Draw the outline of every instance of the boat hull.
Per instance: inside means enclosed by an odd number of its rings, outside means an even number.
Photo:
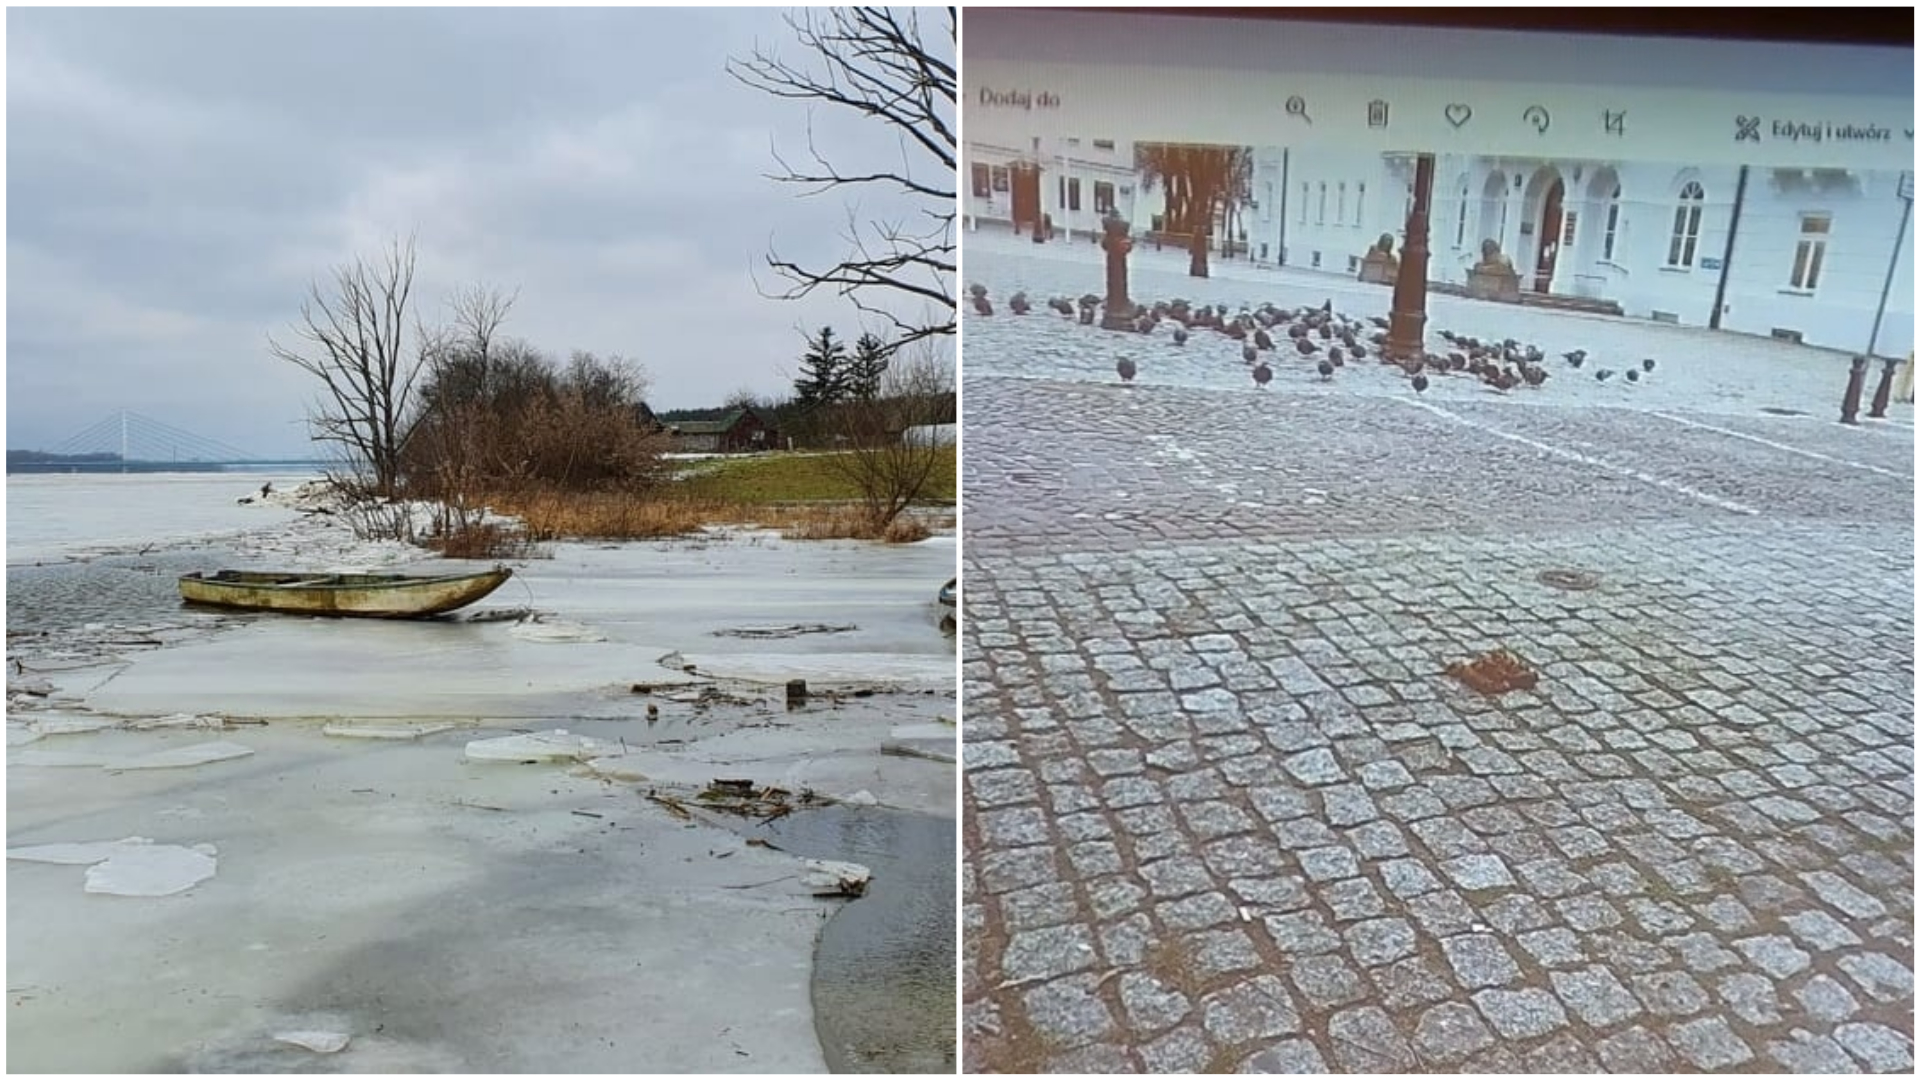
[[[191,573],[178,579],[182,599],[193,604],[235,610],[260,611],[316,616],[404,619],[428,617],[452,611],[484,598],[512,576],[511,569],[500,567],[478,574],[432,576],[223,571],[212,574]]]

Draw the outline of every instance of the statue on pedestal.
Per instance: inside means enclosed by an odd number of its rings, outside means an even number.
[[[1497,300],[1517,303],[1519,299],[1519,278],[1513,267],[1511,259],[1502,252],[1497,241],[1488,238],[1481,245],[1481,261],[1468,272],[1469,294],[1477,299]]]
[[[1393,253],[1393,237],[1391,233],[1382,233],[1377,241],[1362,259],[1359,271],[1359,280],[1363,283],[1392,285],[1397,278],[1400,260]]]

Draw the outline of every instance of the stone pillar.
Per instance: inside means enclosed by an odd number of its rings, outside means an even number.
[[[1880,380],[1873,398],[1869,418],[1884,419],[1891,396],[1897,368],[1899,361],[1893,358],[1888,358],[1883,361],[1883,369]]]
[[[1863,355],[1855,357],[1852,363],[1849,378],[1843,398],[1842,411],[1840,422],[1851,425],[1857,424],[1860,402],[1869,361],[1867,357]]]
[[[1134,330],[1133,306],[1128,294],[1127,258],[1133,246],[1129,236],[1130,224],[1113,212],[1103,222],[1104,235],[1100,245],[1106,253],[1106,300],[1102,327],[1114,330]]]

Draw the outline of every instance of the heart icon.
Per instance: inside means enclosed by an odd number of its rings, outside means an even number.
[[[1447,105],[1444,111],[1446,119],[1457,130],[1472,118],[1472,110],[1469,105],[1456,103]]]

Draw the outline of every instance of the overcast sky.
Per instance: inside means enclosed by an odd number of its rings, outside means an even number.
[[[860,331],[860,313],[836,297],[788,303],[760,296],[782,285],[763,268],[770,240],[783,256],[829,265],[843,252],[849,194],[806,197],[768,179],[775,145],[791,159],[804,152],[809,107],[765,96],[732,80],[724,64],[762,44],[803,60],[778,10],[264,10],[10,10],[7,14],[7,447],[50,448],[122,408],[262,456],[304,452],[311,377],[267,357],[266,335],[284,336],[311,278],[396,233],[418,233],[420,310],[431,318],[452,286],[478,282],[521,291],[507,331],[563,358],[573,348],[634,356],[647,368],[657,409],[717,404],[736,389],[785,393],[803,347],[799,329],[829,324],[849,340]],[[816,141],[841,170],[898,165],[901,151],[890,129],[821,107],[813,113]],[[859,195],[861,217],[900,216],[910,208],[872,190]],[[945,53],[944,19],[922,18],[928,35]]]

